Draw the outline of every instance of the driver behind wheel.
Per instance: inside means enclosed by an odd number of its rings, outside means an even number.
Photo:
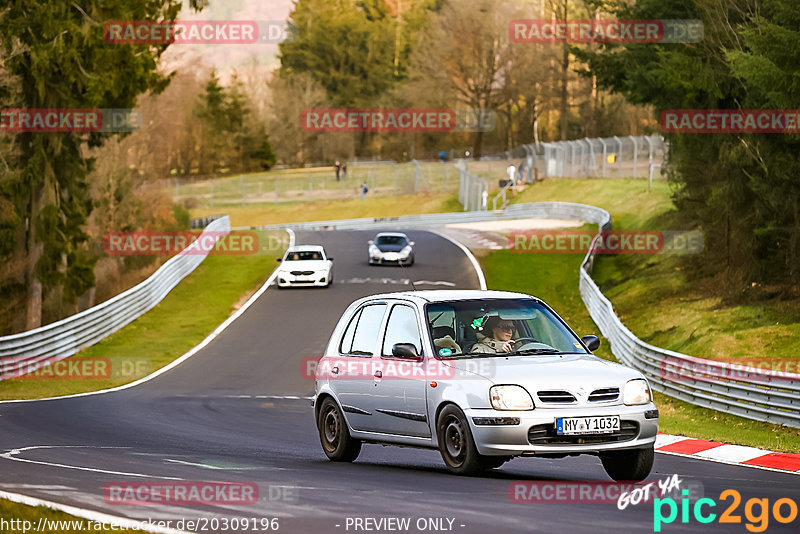
[[[512,339],[515,329],[513,321],[502,319],[498,316],[490,316],[482,324],[481,331],[476,333],[478,341],[471,347],[471,352],[484,353],[498,353],[511,352],[514,348],[515,341]]]

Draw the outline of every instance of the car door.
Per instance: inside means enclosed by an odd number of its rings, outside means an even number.
[[[380,363],[377,371],[373,373],[375,416],[380,431],[391,434],[424,437],[430,437],[431,433],[427,415],[426,390],[427,383],[425,373],[426,361],[418,362],[392,356],[392,346],[398,343],[412,343],[419,354],[423,354],[419,319],[415,307],[405,303],[396,303],[391,306],[382,339],[380,350]]]
[[[379,360],[378,343],[387,307],[385,302],[372,302],[364,305],[354,313],[339,343],[339,357],[330,363],[330,386],[339,402],[351,427],[357,430],[372,430],[376,427],[374,409],[371,397],[373,393],[373,363]]]

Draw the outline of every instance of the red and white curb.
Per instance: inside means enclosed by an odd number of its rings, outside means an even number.
[[[728,444],[698,439],[659,433],[656,440],[655,451],[661,453],[694,458],[728,464],[787,473],[800,474],[800,454],[790,453],[782,453],[751,447]]]

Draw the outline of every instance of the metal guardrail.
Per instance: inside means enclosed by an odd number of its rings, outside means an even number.
[[[613,305],[600,290],[591,275],[595,258],[594,243],[581,264],[579,285],[581,296],[593,320],[610,343],[611,351],[619,360],[643,373],[655,390],[689,403],[759,421],[800,427],[800,374],[778,372],[694,357],[653,346],[639,339],[624,325],[615,312]],[[610,230],[611,219],[609,214],[607,224],[600,224],[600,230]]]
[[[81,349],[94,344],[138,318],[156,305],[185,277],[190,274],[207,256],[195,250],[188,254],[180,253],[169,259],[153,274],[141,283],[98,305],[66,318],[39,328],[0,338],[0,379],[24,375],[40,366],[51,364],[75,354]],[[204,232],[215,232],[211,235],[215,240],[230,230],[230,219],[225,216],[211,221]]]

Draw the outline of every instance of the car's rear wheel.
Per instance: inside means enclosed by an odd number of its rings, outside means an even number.
[[[337,403],[332,398],[328,397],[323,400],[319,412],[317,423],[321,444],[326,455],[331,461],[353,462],[358,456],[361,449],[361,441],[353,439],[350,435],[347,424]]]
[[[645,479],[649,474],[652,468],[654,460],[654,447],[647,448],[617,451],[611,451],[599,454],[603,466],[609,476],[616,481],[640,481]]]
[[[437,433],[440,453],[449,471],[461,475],[469,475],[474,474],[486,468],[483,462],[484,457],[479,454],[475,445],[468,422],[462,411],[454,405],[448,405],[441,411],[437,424]]]

